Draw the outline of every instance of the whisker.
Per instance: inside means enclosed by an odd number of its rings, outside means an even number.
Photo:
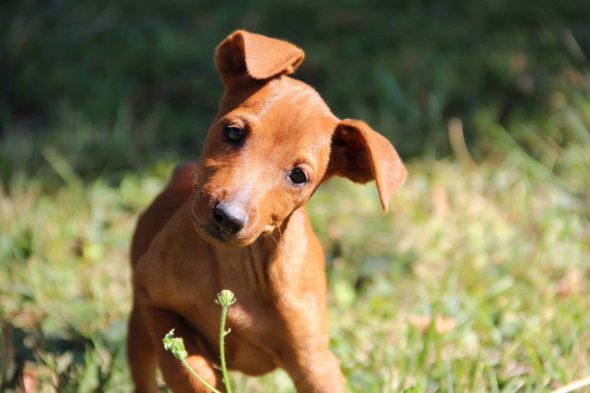
[[[273,240],[277,246],[279,245],[278,240],[275,238],[273,233],[270,234],[270,235]]]

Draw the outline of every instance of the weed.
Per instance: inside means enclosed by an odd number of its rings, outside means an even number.
[[[221,306],[220,327],[219,342],[220,360],[224,384],[228,393],[232,392],[230,381],[228,375],[225,354],[225,346],[224,339],[226,335],[230,333],[230,330],[225,331],[225,327],[227,312],[229,307],[236,302],[236,298],[230,290],[224,289],[218,294],[216,302]],[[163,337],[164,348],[172,353],[177,359],[181,361],[184,367],[204,385],[214,393],[221,393],[195,372],[187,361],[188,354],[184,345],[183,339],[174,337],[174,328]]]

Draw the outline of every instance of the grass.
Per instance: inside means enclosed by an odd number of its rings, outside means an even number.
[[[340,360],[350,392],[398,392],[413,385],[425,392],[544,392],[590,374],[590,136],[590,99],[582,97],[555,110],[543,123],[514,125],[509,134],[484,112],[477,118],[484,142],[473,168],[456,159],[410,161],[408,181],[393,200],[390,213],[381,212],[373,185],[357,186],[340,179],[329,182],[316,194],[308,206],[315,227],[322,240],[328,259],[332,348]],[[2,321],[2,389],[14,392],[14,378],[24,369],[26,383],[38,384],[41,392],[125,392],[131,389],[124,353],[125,324],[130,307],[128,254],[129,240],[138,213],[162,187],[173,164],[171,160],[149,166],[141,173],[124,173],[119,181],[111,183],[105,175],[83,183],[61,154],[50,149],[46,161],[64,179],[61,187],[47,187],[42,178],[14,175],[9,185],[0,190],[0,317]],[[237,392],[293,392],[293,386],[284,372],[279,371],[260,378],[248,378],[233,372],[232,385]],[[555,133],[536,137],[534,130],[549,126]],[[521,133],[517,143],[512,136]]]

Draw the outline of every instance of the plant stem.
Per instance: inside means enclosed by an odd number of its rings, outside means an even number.
[[[221,304],[222,309],[221,313],[220,328],[219,342],[220,356],[223,379],[227,392],[228,393],[232,393],[228,375],[225,357],[224,341],[225,335],[230,333],[225,331],[225,324],[227,315],[227,311],[229,307],[229,304]]]
[[[208,383],[200,376],[199,376],[197,372],[193,370],[193,369],[189,364],[186,359],[182,358],[179,359],[185,368],[194,376],[204,385],[214,393],[222,393],[222,392],[213,387]]]
[[[181,361],[181,363],[193,376],[214,393],[223,393],[213,387],[204,380],[190,365],[187,360],[188,354],[183,339],[180,337],[174,337],[174,330],[176,329],[171,329],[165,336],[162,340],[163,345],[165,350],[170,351],[175,358]]]

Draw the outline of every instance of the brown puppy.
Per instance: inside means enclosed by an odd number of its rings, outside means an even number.
[[[392,144],[362,121],[337,119],[314,89],[285,75],[293,73],[304,58],[303,51],[290,43],[243,31],[235,31],[218,46],[215,60],[225,88],[218,113],[209,130],[200,162],[179,167],[166,188],[139,219],[132,246],[134,302],[129,324],[128,357],[137,392],[156,392],[156,365],[160,367],[167,385],[175,392],[207,392],[206,388],[184,370],[181,364],[162,348],[161,339],[172,328],[184,339],[189,355],[188,361],[199,374],[220,390],[225,390],[216,363],[218,359],[219,306],[213,301],[223,288],[235,292],[238,302],[230,308],[227,323],[232,333],[226,337],[227,359],[230,368],[252,375],[264,374],[278,367],[285,369],[294,381],[298,392],[344,392],[344,384],[338,362],[330,351],[326,313],[326,284],[324,255],[303,206],[322,182],[335,175],[346,177],[356,182],[376,181],[382,206],[387,209],[389,197],[404,182],[406,170]]]

